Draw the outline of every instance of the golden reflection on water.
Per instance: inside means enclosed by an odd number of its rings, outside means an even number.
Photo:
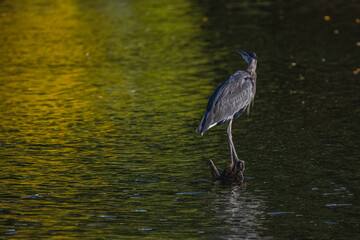
[[[106,226],[107,232],[132,233],[142,226],[142,219],[149,219],[146,224],[158,226],[159,219],[171,218],[172,208],[177,208],[178,215],[194,214],[201,218],[199,202],[185,208],[174,202],[175,193],[183,191],[184,186],[171,186],[171,178],[183,178],[194,158],[189,158],[191,147],[186,142],[194,129],[189,127],[188,121],[201,111],[193,104],[199,100],[195,90],[200,85],[208,86],[207,79],[194,81],[195,76],[207,61],[201,55],[201,42],[197,41],[201,20],[200,13],[196,22],[186,13],[193,10],[188,2],[179,0],[174,2],[144,1],[111,3],[94,1],[83,3],[77,1],[33,2],[22,2],[18,1],[2,3],[0,50],[2,54],[0,60],[2,74],[0,78],[1,106],[1,137],[3,165],[1,183],[3,187],[1,208],[6,210],[0,221],[2,234],[7,232],[27,237],[31,235],[48,236],[56,234],[85,237],[84,229],[91,229],[91,235],[104,234],[104,230],[95,228]],[[155,174],[151,179],[142,181],[136,172]],[[165,211],[155,214],[159,207],[156,201],[164,201]],[[197,217],[183,221],[184,226],[190,226]],[[207,86],[199,91],[208,91]]]

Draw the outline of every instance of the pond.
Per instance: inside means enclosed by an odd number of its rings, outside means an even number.
[[[0,173],[0,237],[8,239],[170,239],[360,239],[360,182],[359,119],[360,33],[359,4],[354,1],[259,1],[147,0],[123,1],[108,0],[30,1],[0,1]],[[211,158],[219,167],[225,167],[229,159],[226,126],[216,126],[202,136],[194,131],[200,121],[211,93],[220,83],[237,70],[246,68],[246,62],[234,52],[238,49],[255,52],[258,57],[257,95],[249,116],[245,114],[233,122],[233,139],[240,158],[246,161],[245,181],[243,185],[212,184],[208,162]]]

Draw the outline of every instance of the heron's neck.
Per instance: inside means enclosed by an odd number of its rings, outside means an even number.
[[[249,64],[247,69],[246,70],[250,75],[255,82],[256,80],[256,73],[257,61],[253,59]]]

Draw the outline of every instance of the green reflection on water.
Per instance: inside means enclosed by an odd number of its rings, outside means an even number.
[[[174,236],[198,235],[197,227],[210,225],[211,219],[203,223],[204,214],[201,210],[203,195],[197,194],[176,195],[191,190],[193,186],[208,186],[208,182],[197,181],[190,186],[183,183],[184,173],[193,166],[192,152],[195,148],[186,142],[193,137],[193,123],[189,123],[189,119],[200,116],[200,110],[192,104],[198,100],[196,76],[206,63],[206,59],[201,56],[201,43],[197,40],[201,22],[200,14],[197,23],[185,13],[192,10],[189,3],[181,1],[169,3],[161,2],[138,1],[131,4],[93,1],[88,3],[70,1],[51,3],[40,2],[36,3],[3,3],[3,16],[1,24],[5,33],[1,39],[2,52],[1,63],[2,71],[1,86],[2,100],[1,109],[2,173],[1,235],[11,234],[21,237],[39,236],[48,237],[53,235],[63,237],[125,236],[129,238],[144,234],[144,229],[153,231],[155,235],[167,234],[172,231]]]
[[[341,4],[345,9],[326,11],[319,2],[299,7],[295,3],[216,1],[92,1],[6,1],[0,3],[0,102],[0,144],[1,170],[0,235],[22,238],[42,237],[75,238],[137,238],[141,236],[154,239],[165,238],[233,238],[246,237],[305,238],[352,237],[359,234],[357,217],[359,188],[358,159],[358,77],[353,72],[358,66],[360,54],[356,42],[355,4]],[[243,116],[234,123],[234,140],[241,157],[247,162],[247,185],[245,189],[232,186],[211,186],[206,159],[212,158],[221,167],[228,159],[225,127],[212,128],[202,138],[193,131],[200,120],[211,92],[233,71],[246,67],[234,49],[253,50],[259,55],[258,88],[255,107],[249,116]],[[333,20],[327,23],[322,16],[331,14]],[[338,27],[341,34],[333,34]],[[329,9],[335,8],[328,2]]]

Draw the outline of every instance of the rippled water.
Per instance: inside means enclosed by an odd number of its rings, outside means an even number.
[[[148,239],[190,238],[197,239],[355,239],[360,237],[359,190],[360,181],[359,142],[359,69],[360,57],[358,4],[354,1],[322,1],[306,4],[295,1],[288,3],[264,1],[206,1],[198,0],[152,1],[148,0],[128,1],[16,1],[0,1],[0,171],[0,236],[4,238],[117,239],[137,239],[141,237]],[[233,139],[241,157],[247,164],[244,186],[225,186],[211,183],[208,159],[213,159],[218,166],[224,166],[229,159],[226,126],[212,128],[202,137],[194,131],[204,112],[207,101],[213,90],[230,74],[247,66],[235,52],[235,48],[255,52],[259,57],[257,94],[254,107],[249,116],[244,115],[233,123]]]

